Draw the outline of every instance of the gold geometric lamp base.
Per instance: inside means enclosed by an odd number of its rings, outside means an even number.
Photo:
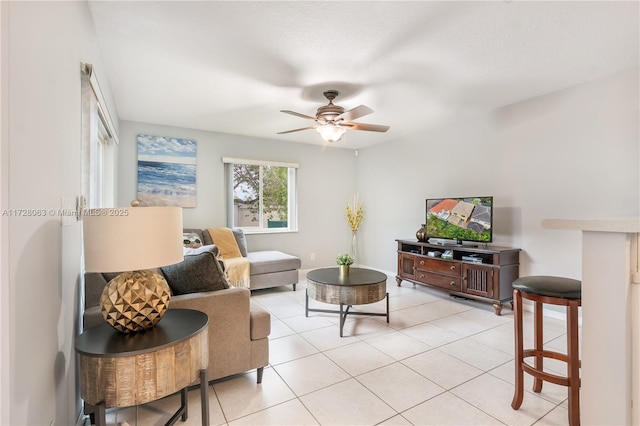
[[[101,296],[100,302],[102,313],[107,323],[119,331],[125,333],[133,333],[152,328],[160,321],[169,305],[170,297],[170,289],[164,277],[150,270],[139,270],[141,271],[124,272],[109,282],[105,287]]]

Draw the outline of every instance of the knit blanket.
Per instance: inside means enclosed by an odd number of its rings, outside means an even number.
[[[250,264],[247,258],[242,257],[241,253],[232,231],[230,228],[208,228],[208,231],[211,236],[213,243],[218,247],[220,255],[224,264],[230,286],[241,287],[250,288]]]

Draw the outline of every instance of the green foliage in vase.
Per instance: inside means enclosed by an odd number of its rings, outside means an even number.
[[[351,265],[354,263],[354,259],[348,254],[343,254],[337,255],[336,262],[339,265]]]

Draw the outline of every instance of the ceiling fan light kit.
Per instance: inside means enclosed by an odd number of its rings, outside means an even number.
[[[335,90],[328,90],[323,93],[329,102],[327,105],[318,108],[314,117],[288,110],[281,110],[281,112],[300,117],[306,119],[315,121],[318,125],[280,132],[277,134],[284,134],[311,129],[315,129],[325,141],[331,143],[339,141],[345,133],[347,129],[380,132],[385,132],[390,128],[389,126],[358,123],[350,121],[375,112],[373,110],[363,105],[359,106],[345,112],[343,107],[333,104],[333,100],[338,96],[339,92]]]
[[[328,123],[321,126],[319,126],[315,129],[321,136],[324,140],[330,143],[336,142],[340,140],[346,131],[347,129],[337,124]]]

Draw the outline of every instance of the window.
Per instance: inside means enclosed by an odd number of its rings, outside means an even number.
[[[82,194],[84,201],[83,208],[115,207],[115,145],[117,141],[117,135],[98,84],[93,67],[89,64],[83,64],[82,72]]]
[[[297,231],[296,174],[298,164],[250,160],[231,158],[222,158],[225,165],[227,178],[228,226],[242,228],[246,233],[269,232]]]
[[[115,207],[115,149],[113,140],[109,135],[102,119],[100,121],[97,140],[91,142],[91,149],[96,148],[96,166],[91,172],[91,196],[96,198],[96,204],[100,207]]]

